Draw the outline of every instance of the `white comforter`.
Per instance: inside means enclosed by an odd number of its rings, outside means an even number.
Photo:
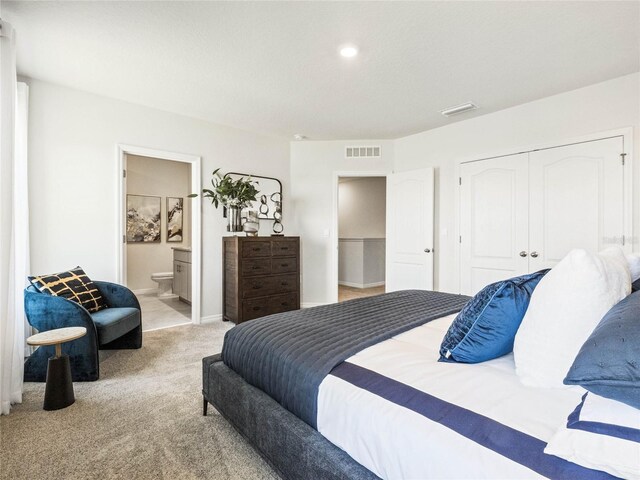
[[[328,375],[319,388],[317,425],[320,433],[368,469],[385,479],[504,479],[541,478],[538,473],[412,410],[393,403],[333,375]],[[373,371],[455,405],[469,410],[536,438],[546,443],[579,403],[584,390],[579,387],[560,389],[542,389],[523,386],[516,376],[512,355],[475,365],[444,363],[437,362],[440,343],[455,314],[431,322],[364,350],[346,361]]]

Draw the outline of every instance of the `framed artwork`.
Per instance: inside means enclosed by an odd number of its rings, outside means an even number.
[[[161,197],[127,194],[127,214],[126,235],[127,243],[156,243],[161,241]]]
[[[167,197],[167,242],[183,242],[183,197]]]
[[[268,219],[275,220],[274,215],[279,216],[275,213],[278,209],[280,218],[282,214],[282,184],[277,178],[267,177],[234,172],[230,172],[228,175],[235,179],[242,177],[250,177],[256,182],[259,193],[256,201],[251,203],[250,208],[259,212],[259,219]]]

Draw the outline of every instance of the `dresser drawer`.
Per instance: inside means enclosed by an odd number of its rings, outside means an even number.
[[[298,246],[299,244],[297,240],[274,240],[271,242],[272,254],[274,256],[292,256],[298,254]]]
[[[242,305],[243,315],[243,320],[248,320],[268,315],[271,314],[269,304],[266,299],[256,299],[254,300],[244,300]]]
[[[223,278],[223,319],[238,323],[273,314],[300,309],[300,257],[300,239],[296,237],[281,236],[259,237],[224,236],[223,241],[223,261],[224,265]]]
[[[290,294],[276,295],[269,298],[269,311],[274,314],[293,310],[298,309],[298,293],[288,293]]]
[[[242,292],[243,290],[242,298],[250,298],[270,295],[273,291],[273,281],[272,277],[256,277],[254,278],[247,278],[242,280]]]
[[[283,257],[279,258],[271,258],[271,272],[275,274],[284,273],[297,272],[298,263],[296,257]]]
[[[280,275],[272,278],[272,294],[277,294],[281,293],[294,292],[298,291],[298,276],[294,274],[295,275]]]
[[[245,276],[250,276],[270,274],[272,270],[272,260],[269,258],[251,258],[243,260],[242,267],[242,274]]]
[[[271,243],[268,239],[263,241],[253,241],[243,242],[242,247],[242,255],[244,258],[259,257],[266,257],[271,256]]]

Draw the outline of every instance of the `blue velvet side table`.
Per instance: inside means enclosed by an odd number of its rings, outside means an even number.
[[[37,346],[55,345],[55,356],[48,358],[45,393],[43,408],[45,410],[56,410],[68,407],[75,402],[69,358],[68,354],[63,355],[61,349],[62,343],[68,342],[80,338],[86,334],[86,327],[68,327],[66,328],[55,329],[33,335],[27,339],[28,345]]]

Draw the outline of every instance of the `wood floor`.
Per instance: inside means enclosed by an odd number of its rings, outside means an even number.
[[[341,302],[357,298],[367,297],[380,294],[385,293],[385,285],[381,286],[369,288],[363,288],[365,289],[344,286],[340,285],[339,288],[339,302]]]

